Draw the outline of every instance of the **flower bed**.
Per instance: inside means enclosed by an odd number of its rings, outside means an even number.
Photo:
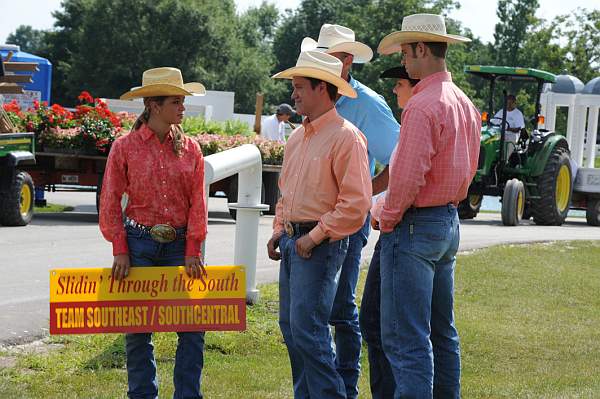
[[[92,97],[89,93],[84,91],[78,97],[78,104],[73,112],[68,110],[57,104],[50,106],[45,103],[34,102],[34,107],[23,112],[16,101],[4,105],[4,109],[19,131],[27,131],[36,133],[36,147],[39,151],[107,155],[113,142],[121,135],[128,133],[138,116],[124,112],[115,113],[109,110],[107,104],[101,99]],[[283,144],[267,140],[255,135],[246,124],[237,121],[217,122],[208,122],[200,118],[185,118],[182,125],[186,133],[198,141],[205,156],[246,144],[255,144],[259,148],[265,164],[281,165],[283,158]]]

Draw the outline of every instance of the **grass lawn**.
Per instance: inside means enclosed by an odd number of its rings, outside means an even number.
[[[39,207],[35,206],[34,209],[34,213],[56,213],[63,212],[72,211],[75,209],[71,206],[57,204],[53,204],[49,203],[44,207]]]
[[[598,398],[600,394],[600,242],[564,242],[556,243],[496,247],[459,255],[456,275],[456,315],[462,340],[463,398]],[[108,398],[125,397],[126,377],[124,366],[123,339],[121,335],[54,336],[38,347],[51,349],[21,351],[14,348],[4,348],[0,353],[0,398]],[[261,286],[261,303],[248,309],[248,331],[241,333],[207,333],[203,387],[206,398],[291,398],[290,366],[277,323],[277,285],[270,284]],[[162,399],[172,396],[172,372],[176,340],[176,334],[156,334],[155,341]],[[363,371],[360,382],[361,398],[368,398],[368,365],[363,351]],[[364,283],[365,274],[363,270],[360,286]]]

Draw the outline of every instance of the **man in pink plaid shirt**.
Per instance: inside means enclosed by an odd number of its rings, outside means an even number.
[[[444,62],[448,44],[471,41],[466,38],[447,34],[442,16],[427,14],[416,14],[404,18],[401,31],[386,36],[379,45],[379,54],[390,54],[400,51],[409,77],[421,80],[413,89],[413,94],[402,114],[402,130],[396,151],[390,163],[389,185],[379,223],[381,231],[381,329],[383,350],[390,363],[396,384],[395,398],[460,398],[460,361],[459,340],[454,321],[453,304],[455,256],[459,245],[459,222],[456,206],[466,195],[478,163],[481,119],[479,112],[463,92],[453,82]]]

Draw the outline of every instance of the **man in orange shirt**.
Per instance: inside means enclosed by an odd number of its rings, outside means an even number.
[[[280,324],[291,362],[295,398],[347,398],[344,383],[335,366],[328,321],[336,292],[340,268],[347,250],[348,236],[358,230],[365,221],[371,203],[371,182],[365,138],[356,127],[338,115],[334,107],[337,94],[356,98],[356,92],[341,76],[342,64],[336,57],[317,51],[307,51],[300,54],[296,66],[274,75],[274,78],[292,79],[293,89],[292,98],[295,102],[297,112],[305,117],[302,125],[292,133],[285,147],[284,159],[279,185],[282,196],[277,204],[273,235],[267,244],[269,257],[274,260],[281,260],[279,281],[280,303]]]

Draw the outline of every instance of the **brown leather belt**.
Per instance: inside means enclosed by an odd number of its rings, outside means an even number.
[[[291,237],[295,235],[304,235],[309,233],[312,229],[318,225],[318,222],[314,221],[304,222],[288,222],[290,221],[284,223],[284,228],[287,235]]]

